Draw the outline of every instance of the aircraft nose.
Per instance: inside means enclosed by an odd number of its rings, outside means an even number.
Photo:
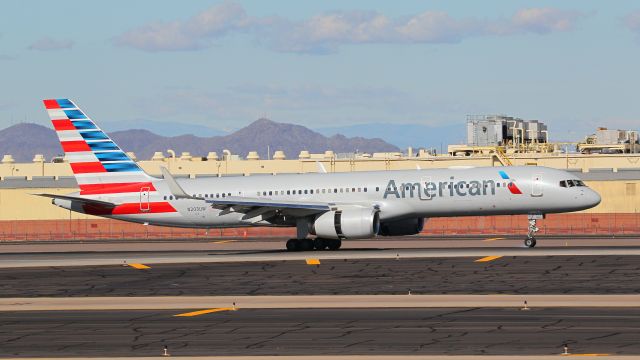
[[[587,188],[583,195],[583,198],[584,204],[587,208],[591,208],[597,206],[601,201],[601,196],[595,191]]]

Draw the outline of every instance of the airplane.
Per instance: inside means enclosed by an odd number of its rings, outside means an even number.
[[[44,104],[79,187],[79,191],[68,195],[36,194],[51,198],[54,205],[80,213],[151,225],[205,229],[260,226],[296,227],[296,237],[285,242],[288,251],[335,250],[340,248],[343,240],[373,238],[377,236],[394,236],[415,235],[423,230],[425,218],[496,215],[527,215],[529,223],[524,245],[530,248],[536,247],[537,221],[547,214],[571,212],[592,208],[601,202],[600,195],[588,187],[574,175],[561,170],[535,166],[491,167],[333,173],[286,174],[270,176],[248,176],[204,178],[176,178],[164,167],[160,167],[162,177],[150,176],[134,161],[70,99],[47,99]]]

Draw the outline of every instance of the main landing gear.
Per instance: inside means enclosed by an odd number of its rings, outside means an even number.
[[[338,250],[341,246],[341,239],[327,239],[319,238],[311,239],[306,238],[302,239],[289,239],[286,244],[287,251],[301,251],[322,250],[328,249],[329,250]]]
[[[527,237],[524,242],[525,246],[532,248],[536,246],[536,242],[535,233],[539,231],[539,229],[536,225],[536,223],[537,219],[533,218],[529,218],[529,223]]]

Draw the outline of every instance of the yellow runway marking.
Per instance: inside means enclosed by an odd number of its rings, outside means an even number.
[[[485,257],[475,260],[475,262],[487,262],[495,260],[500,258],[503,256],[489,256]]]
[[[482,241],[487,242],[489,242],[499,240],[503,240],[507,238],[501,237],[496,237],[494,238],[488,238]]]
[[[128,265],[136,269],[143,270],[150,269],[150,267],[143,264],[137,263],[132,263]]]
[[[223,240],[219,241],[215,241],[212,243],[217,244],[221,244],[226,243],[235,242],[238,240]]]
[[[218,312],[229,311],[234,311],[237,309],[226,307],[224,308],[217,308],[201,310],[185,313],[174,315],[176,317],[189,317]]]
[[[594,354],[561,354],[564,356],[608,356],[611,354],[607,354],[601,353],[603,354],[596,353],[592,353]]]
[[[320,261],[319,259],[315,259],[311,258],[313,259],[306,259],[306,264],[309,265],[320,265]]]

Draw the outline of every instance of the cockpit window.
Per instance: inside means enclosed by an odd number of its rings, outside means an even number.
[[[583,181],[575,179],[576,180],[564,180],[560,181],[560,187],[564,187],[565,188],[577,186],[580,187],[586,187],[585,183]]]

